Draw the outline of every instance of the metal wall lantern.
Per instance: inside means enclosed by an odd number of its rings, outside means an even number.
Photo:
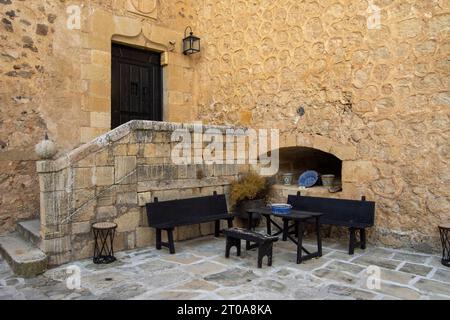
[[[192,27],[188,26],[185,31],[185,37],[183,40],[183,54],[188,55],[200,52],[200,38],[199,38],[193,34]],[[189,29],[190,31],[189,35],[186,34]]]

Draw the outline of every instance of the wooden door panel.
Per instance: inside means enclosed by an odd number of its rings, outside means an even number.
[[[112,120],[112,127],[114,128],[131,120],[145,120],[162,121],[162,68],[160,64],[160,57],[158,53],[140,50],[120,45],[113,44],[112,51]]]

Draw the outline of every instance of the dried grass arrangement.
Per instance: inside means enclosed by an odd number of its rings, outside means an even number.
[[[249,172],[239,179],[239,181],[236,181],[231,184],[231,190],[230,201],[233,206],[239,202],[260,199],[264,199],[269,191],[269,184],[267,179],[261,176],[254,172]]]

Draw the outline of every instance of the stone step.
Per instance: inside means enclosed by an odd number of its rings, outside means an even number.
[[[16,232],[14,233],[0,237],[0,253],[8,263],[15,274],[21,277],[28,278],[33,277],[46,271],[47,267],[47,255],[44,253],[30,242],[25,240]]]
[[[35,220],[30,220],[19,222],[17,225],[17,231],[23,239],[29,241],[37,247],[39,248],[41,243],[40,228],[40,220],[38,219],[33,219]]]

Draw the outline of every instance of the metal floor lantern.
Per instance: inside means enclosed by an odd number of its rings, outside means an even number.
[[[442,259],[442,264],[447,267],[450,267],[450,222],[447,222],[447,223],[439,225],[440,234],[442,245],[443,254]]]
[[[194,35],[191,27],[189,25],[185,30],[185,32],[183,42],[183,54],[188,55],[201,52],[200,51],[200,38]],[[190,31],[189,35],[186,34],[189,29]]]

